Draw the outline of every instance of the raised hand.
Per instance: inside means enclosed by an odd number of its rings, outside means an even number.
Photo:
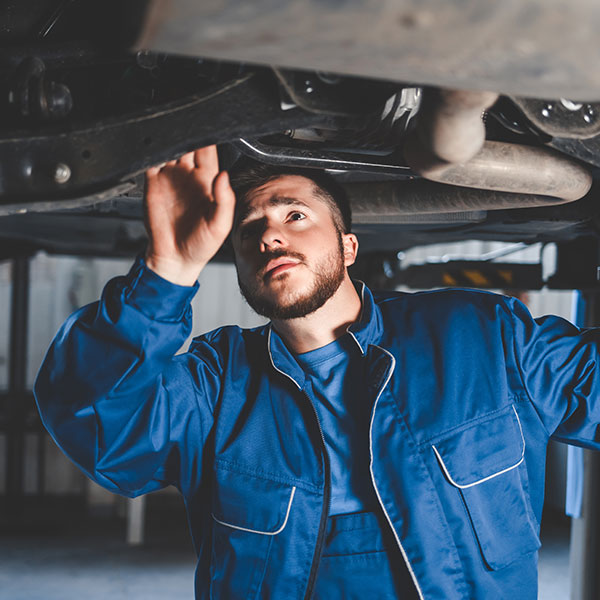
[[[149,236],[149,243],[146,255],[146,264],[163,278],[180,285],[192,285],[203,268],[219,249],[232,228],[235,203],[235,196],[230,184],[227,172],[219,172],[218,159],[216,146],[209,146],[186,154],[179,159],[148,170],[146,174],[146,191],[145,195],[146,225]]]

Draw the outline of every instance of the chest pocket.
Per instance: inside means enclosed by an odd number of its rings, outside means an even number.
[[[448,484],[454,487],[461,496],[467,511],[485,563],[493,570],[504,567],[526,554],[536,551],[540,546],[537,521],[530,504],[526,469],[524,464],[525,450],[525,441],[520,421],[516,409],[512,407],[487,421],[478,423],[437,443],[432,447]]]
[[[285,530],[292,510],[296,487],[268,479],[237,472],[226,468],[216,467],[211,512],[213,527],[210,575],[211,579],[211,598],[255,598],[260,588],[274,539]]]

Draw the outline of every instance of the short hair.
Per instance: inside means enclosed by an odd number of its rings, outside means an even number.
[[[352,220],[350,204],[344,188],[328,173],[319,169],[270,165],[247,159],[240,159],[230,171],[231,184],[239,204],[246,198],[250,192],[277,178],[285,176],[300,176],[312,181],[315,187],[316,194],[332,208],[334,224],[341,233],[350,233],[352,225]]]

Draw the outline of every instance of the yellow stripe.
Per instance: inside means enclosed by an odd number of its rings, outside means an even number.
[[[448,273],[443,273],[442,280],[445,285],[454,286],[458,285],[456,280],[453,276]]]
[[[463,270],[464,276],[472,283],[478,286],[488,286],[491,284],[488,280],[481,272],[473,270]]]

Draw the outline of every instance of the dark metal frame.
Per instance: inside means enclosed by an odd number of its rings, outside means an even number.
[[[123,183],[150,167],[204,145],[234,140],[241,137],[270,134],[290,128],[304,127],[330,123],[331,117],[296,109],[282,111],[272,77],[269,73],[254,72],[228,82],[216,88],[165,106],[148,109],[128,118],[116,118],[77,130],[27,135],[0,139],[0,177],[3,187],[0,205],[22,205],[24,209],[38,201],[55,201],[58,209],[62,200],[101,198],[106,189]],[[70,173],[67,179],[58,176],[66,170]]]
[[[10,518],[22,516],[23,502],[25,494],[24,486],[25,452],[25,436],[27,431],[34,431],[38,433],[37,494],[42,494],[44,490],[44,465],[45,461],[44,446],[45,434],[36,411],[32,393],[27,389],[26,380],[29,301],[30,285],[29,274],[30,256],[20,256],[12,260],[12,280],[8,374],[9,376],[7,393],[1,395],[3,410],[0,414],[0,431],[6,435],[6,479],[5,483],[7,504],[7,516]]]

